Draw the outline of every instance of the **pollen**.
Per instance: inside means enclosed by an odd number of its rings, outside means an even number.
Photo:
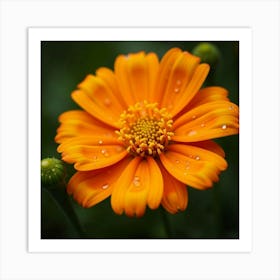
[[[128,152],[135,156],[139,156],[144,157],[151,156],[155,157],[164,151],[174,134],[172,128],[173,121],[165,108],[159,109],[157,103],[149,103],[146,101],[131,106],[121,114],[120,119],[121,129],[115,132],[119,135],[119,140],[123,142]]]

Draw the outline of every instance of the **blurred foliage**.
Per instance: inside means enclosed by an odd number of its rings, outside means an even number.
[[[116,215],[112,210],[110,204],[110,198],[89,209],[85,209],[78,205],[72,198],[67,196],[65,189],[51,190],[43,187],[41,194],[42,203],[41,228],[41,238],[177,238],[230,239],[239,237],[239,136],[231,136],[216,140],[224,148],[229,166],[225,172],[221,173],[220,180],[212,189],[201,191],[189,188],[189,204],[187,210],[173,216],[160,208],[153,211],[147,209],[146,214],[139,219]],[[113,69],[115,59],[117,55],[140,51],[156,52],[160,58],[170,47],[177,47],[191,52],[199,42],[192,41],[188,42],[143,42],[107,42],[91,41],[85,42],[50,41],[41,43],[41,142],[42,146],[41,157],[61,157],[56,151],[57,145],[54,141],[58,124],[58,117],[61,113],[78,107],[71,99],[70,94],[89,72],[94,74],[99,67],[104,66]],[[239,59],[238,42],[217,42],[210,42],[219,49],[220,59],[216,66],[212,69],[205,85],[216,85],[228,88],[230,100],[238,105],[239,97]],[[74,167],[67,165],[68,179],[74,172]]]

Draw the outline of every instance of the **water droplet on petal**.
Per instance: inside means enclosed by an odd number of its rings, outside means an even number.
[[[200,157],[198,156],[195,157],[196,160],[200,160]]]
[[[194,115],[193,114],[192,119],[196,119],[196,115]]]
[[[205,127],[205,123],[203,123],[199,126],[204,127]]]
[[[175,160],[175,161],[177,164],[181,162],[179,160]]]
[[[235,108],[232,106],[231,106],[227,109],[232,110]]]
[[[198,131],[192,130],[190,132],[189,130],[188,136],[192,136],[198,133],[196,132]]]
[[[104,189],[104,190],[108,188],[109,186],[109,184],[104,184],[103,186],[102,184],[102,189]]]
[[[97,160],[98,158],[95,154],[93,157],[93,160]]]
[[[222,128],[224,131],[227,127],[227,126],[226,124],[222,125],[221,129]]]
[[[176,83],[179,87],[182,83],[182,81],[181,80],[177,80]]]
[[[137,176],[135,176],[133,180],[133,184],[135,187],[139,187],[140,185],[140,178]]]
[[[105,157],[108,157],[109,155],[107,151],[105,150],[107,149],[102,149],[101,152]]]
[[[103,142],[104,141],[100,140],[98,142],[99,145],[103,144]]]
[[[175,88],[174,91],[176,93],[177,93],[181,90],[179,88]]]
[[[111,101],[109,98],[105,98],[104,101],[104,105],[109,106],[110,106],[112,102]]]

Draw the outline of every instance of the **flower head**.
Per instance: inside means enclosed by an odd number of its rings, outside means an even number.
[[[126,55],[119,55],[116,59],[113,71],[107,68],[99,68],[94,75],[89,75],[78,85],[78,89],[72,93],[72,98],[84,110],[74,110],[63,113],[59,118],[60,123],[55,140],[60,144],[58,148],[63,160],[73,165],[77,171],[69,181],[67,191],[84,207],[91,207],[111,196],[111,205],[115,213],[139,217],[144,214],[147,206],[151,209],[155,209],[162,205],[169,213],[175,213],[186,209],[188,202],[187,186],[202,190],[209,188],[218,181],[220,172],[227,168],[224,150],[211,139],[238,134],[239,108],[228,100],[226,89],[219,87],[201,88],[209,71],[209,64],[200,63],[200,58],[176,48],[171,48],[160,61],[155,53],[147,53],[142,52]]]

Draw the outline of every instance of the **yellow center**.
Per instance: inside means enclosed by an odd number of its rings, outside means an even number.
[[[144,101],[128,108],[129,109],[120,115],[121,130],[115,132],[119,135],[119,140],[121,140],[127,148],[128,152],[136,156],[157,156],[163,151],[168,144],[174,134],[171,130],[173,121],[165,108],[160,109],[157,107],[157,103],[149,103]]]

